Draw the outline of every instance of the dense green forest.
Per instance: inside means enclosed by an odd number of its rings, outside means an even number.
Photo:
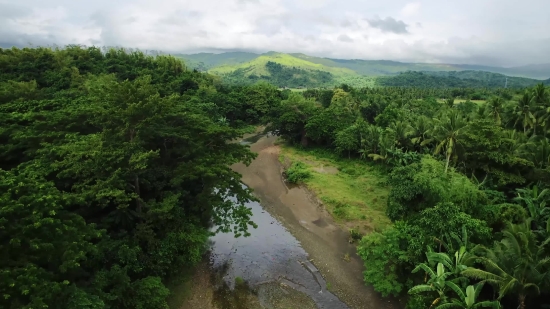
[[[534,86],[542,81],[527,78],[506,76],[501,74],[479,71],[456,71],[424,72],[408,71],[395,76],[381,77],[377,78],[376,83],[380,86],[407,87],[436,88],[505,88],[524,88]]]
[[[142,53],[69,46],[61,50],[41,49],[0,49],[0,295],[0,308],[151,308],[166,308],[165,298],[169,293],[162,281],[200,260],[206,246],[210,223],[239,235],[248,234],[250,211],[242,204],[252,198],[249,191],[241,187],[240,176],[228,167],[235,162],[249,162],[255,156],[245,147],[228,141],[242,136],[247,124],[260,122],[270,107],[280,101],[280,94],[274,86],[262,84],[246,87],[229,87],[221,85],[216,77],[188,70],[180,60],[168,56],[148,57]],[[227,195],[236,195],[238,202],[228,202]]]
[[[544,308],[549,305],[550,287],[550,172],[550,144],[547,136],[550,128],[550,92],[543,84],[534,87],[518,90],[485,90],[489,102],[480,105],[469,102],[456,104],[453,96],[478,91],[474,89],[397,88],[373,88],[355,89],[346,85],[332,90],[309,90],[301,94],[287,92],[281,104],[273,111],[269,130],[302,147],[321,147],[384,168],[389,175],[388,182],[391,188],[386,213],[393,223],[391,227],[368,234],[361,240],[358,251],[365,264],[364,280],[383,295],[408,296],[407,308],[478,308],[482,307],[527,308]],[[450,98],[441,103],[433,98],[450,94]]]
[[[286,87],[295,88],[308,88],[325,87],[334,84],[334,78],[332,74],[328,72],[317,70],[309,70],[285,66],[275,62],[268,61],[265,66],[268,74],[262,75],[248,74],[250,69],[238,69],[230,73],[223,75],[224,82],[228,84],[241,85],[245,85],[257,83],[259,81],[264,81],[282,88]]]
[[[348,85],[327,89],[312,89],[300,93],[276,90],[281,85],[265,83],[303,77],[299,67],[292,71],[275,63],[270,66],[270,78],[245,85],[232,85],[215,76],[188,69],[180,60],[167,56],[148,57],[142,53],[71,46],[61,49],[0,49],[0,197],[0,308],[166,308],[165,279],[198,262],[205,250],[211,224],[240,236],[249,233],[251,213],[243,204],[254,197],[240,185],[240,175],[228,168],[233,162],[249,162],[255,157],[245,146],[228,142],[242,136],[253,124],[268,124],[267,130],[300,147],[320,147],[385,170],[391,190],[386,210],[392,226],[364,236],[357,250],[365,264],[364,280],[383,295],[407,296],[408,308],[478,308],[484,306],[511,308],[544,308],[550,296],[550,155],[550,91],[543,84],[521,89],[500,89],[477,85],[355,88]],[[318,74],[304,79],[321,83],[328,75]],[[479,105],[469,100],[477,97],[488,101]],[[237,196],[237,203],[228,201],[229,194]],[[429,75],[436,79],[465,79]],[[456,97],[468,100],[458,104]]]

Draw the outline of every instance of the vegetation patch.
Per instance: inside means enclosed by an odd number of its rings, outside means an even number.
[[[287,175],[293,166],[300,166],[300,170],[307,169],[310,175],[303,180],[307,186],[323,203],[327,209],[337,221],[355,229],[356,233],[382,229],[391,223],[385,214],[387,198],[390,189],[385,183],[386,177],[382,171],[358,159],[344,159],[326,150],[318,149],[303,149],[283,144],[280,156],[295,163],[287,170]],[[319,171],[319,167],[337,167],[340,172],[336,173],[326,173]]]

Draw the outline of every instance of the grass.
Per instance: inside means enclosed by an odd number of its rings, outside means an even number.
[[[311,176],[303,183],[322,201],[326,208],[333,216],[337,222],[342,224],[349,228],[365,233],[374,230],[381,230],[391,224],[385,213],[389,188],[385,183],[386,178],[384,174],[378,167],[369,165],[365,161],[357,159],[343,159],[325,149],[303,149],[286,145],[281,145],[281,155],[280,160],[287,165],[292,162],[302,162],[306,164],[311,172]]]
[[[220,74],[230,73],[238,69],[248,69],[247,75],[269,75],[269,73],[265,67],[265,66],[269,61],[278,63],[285,66],[291,67],[295,67],[308,70],[319,70],[329,72],[337,76],[357,76],[358,74],[351,69],[340,67],[331,67],[318,63],[311,62],[305,59],[298,58],[288,54],[280,53],[270,53],[258,56],[258,57],[247,62],[234,65],[223,65],[215,67],[209,70],[211,73]]]

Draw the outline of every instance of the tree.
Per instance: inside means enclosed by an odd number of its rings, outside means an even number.
[[[535,103],[534,98],[531,93],[526,91],[523,96],[518,102],[518,103],[514,108],[514,115],[515,119],[514,126],[517,126],[518,123],[521,123],[524,133],[526,133],[528,128],[535,128],[537,121],[533,113],[535,109]]]
[[[446,156],[445,174],[447,172],[450,160],[452,155],[456,155],[457,150],[460,146],[460,136],[463,129],[467,127],[467,123],[458,112],[452,112],[439,119],[435,118],[435,126],[433,132],[433,136],[438,143],[434,152],[436,155],[444,151]]]
[[[535,235],[530,228],[530,219],[524,223],[515,225],[509,224],[507,228],[503,233],[504,238],[500,241],[495,243],[493,248],[483,248],[479,260],[485,268],[485,270],[470,267],[462,272],[463,275],[481,280],[495,286],[499,292],[499,299],[510,294],[516,295],[520,308],[526,309],[526,298],[530,295],[539,295],[546,282],[549,275],[550,258],[547,257],[544,250],[544,246],[537,242]]]
[[[495,97],[489,101],[488,104],[488,113],[490,117],[494,120],[496,124],[500,126],[502,121],[501,117],[503,106],[504,103],[502,98],[500,97]]]
[[[337,151],[341,152],[348,151],[348,158],[350,158],[350,152],[358,149],[360,140],[358,135],[356,126],[354,125],[349,127],[336,133],[335,143]]]

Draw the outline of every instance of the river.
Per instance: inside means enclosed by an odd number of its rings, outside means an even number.
[[[243,175],[242,182],[252,189],[262,203],[248,202],[253,214],[252,220],[258,225],[257,229],[251,228],[249,237],[234,238],[233,234],[220,233],[211,238],[209,259],[193,280],[193,293],[191,299],[185,302],[182,309],[249,309],[328,308],[332,309],[349,308],[399,308],[395,301],[383,299],[370,287],[364,285],[362,276],[363,264],[356,254],[354,245],[348,243],[348,234],[338,226],[308,191],[302,187],[288,187],[281,177],[282,167],[278,159],[279,148],[274,144],[276,138],[259,134],[240,141],[251,146],[251,150],[259,154],[249,167],[237,163],[232,168]]]

